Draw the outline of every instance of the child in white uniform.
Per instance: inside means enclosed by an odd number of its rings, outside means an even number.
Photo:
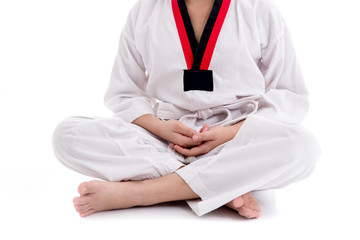
[[[74,205],[81,217],[100,211],[150,205],[166,201],[187,200],[191,208],[200,216],[224,205],[233,209],[246,218],[256,218],[260,216],[260,208],[251,192],[282,187],[304,178],[310,174],[320,153],[320,149],[314,137],[299,124],[305,116],[308,106],[307,92],[299,69],[286,25],[275,7],[267,0],[140,0],[131,11],[121,37],[119,48],[105,100],[106,105],[115,113],[113,118],[72,117],[65,120],[55,130],[53,139],[54,151],[58,159],[68,167],[84,174],[106,180],[82,183],[79,187],[79,197],[74,198]]]

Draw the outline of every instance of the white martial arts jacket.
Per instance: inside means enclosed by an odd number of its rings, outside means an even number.
[[[308,110],[308,95],[295,55],[288,29],[276,7],[268,0],[216,0],[204,31],[208,38],[203,34],[200,43],[194,42],[194,37],[187,13],[184,0],[139,0],[130,12],[120,40],[119,47],[105,99],[105,103],[114,113],[118,117],[130,122],[145,114],[153,114],[159,117],[179,119],[182,115],[193,114],[206,120],[209,109],[224,108],[246,100],[239,108],[244,119],[246,114],[257,114],[272,120],[295,124],[301,122]],[[206,78],[207,83],[199,89],[184,86],[196,80],[196,76],[185,80],[185,70],[190,70],[207,72],[199,78]],[[213,46],[212,55],[207,55],[208,66],[192,68],[194,63],[205,56],[198,56],[200,46],[207,47],[212,42]],[[237,116],[231,118],[241,119]],[[210,70],[212,76],[208,75]]]

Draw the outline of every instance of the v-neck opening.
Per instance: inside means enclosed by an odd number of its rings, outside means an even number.
[[[211,11],[201,35],[199,43],[197,42],[194,29],[186,6],[185,0],[178,0],[178,3],[186,31],[189,41],[194,58],[192,66],[192,69],[200,69],[201,64],[202,60],[204,54],[209,40],[216,21],[223,1],[221,0],[215,0]]]

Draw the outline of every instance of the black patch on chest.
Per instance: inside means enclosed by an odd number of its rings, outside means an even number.
[[[184,91],[200,90],[201,91],[213,91],[214,87],[213,82],[213,74],[212,70],[195,70],[191,69],[189,70],[184,70],[183,80],[184,84]]]

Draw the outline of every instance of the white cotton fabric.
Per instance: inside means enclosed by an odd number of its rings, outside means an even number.
[[[300,180],[304,178],[310,174],[320,153],[320,149],[314,137],[302,127],[274,121],[253,114],[247,117],[239,132],[233,140],[214,149],[207,154],[198,157],[186,158],[174,152],[166,141],[162,140],[138,126],[127,122],[119,118],[75,117],[67,118],[59,124],[54,133],[53,140],[54,151],[57,158],[66,166],[83,174],[110,181],[145,180],[168,175],[175,172],[180,175],[201,199],[194,201],[188,201],[189,206],[200,216],[209,212],[223,205],[237,197],[250,191],[255,191],[279,188]]]
[[[130,14],[121,36],[119,47],[105,99],[105,103],[114,113],[118,117],[130,122],[145,114],[155,114],[153,107],[155,100],[172,104],[177,107],[191,111],[196,111],[233,103],[240,98],[257,95],[261,96],[258,114],[267,118],[289,123],[300,123],[304,117],[308,107],[307,91],[297,62],[287,27],[277,9],[267,0],[232,0],[215,47],[209,69],[213,71],[214,85],[214,92],[198,91],[183,92],[183,71],[187,67],[172,11],[170,0],[141,0],[135,5]]]
[[[114,118],[82,117],[74,117],[66,119],[56,128],[53,138],[54,152],[58,159],[70,168],[87,175],[111,181],[138,180],[155,178],[177,172],[201,199],[194,201],[188,201],[190,207],[200,216],[207,213],[248,192],[282,187],[302,179],[310,174],[320,153],[320,148],[314,137],[309,132],[299,125],[308,110],[308,94],[296,58],[287,27],[277,9],[267,0],[232,0],[216,45],[209,69],[213,71],[214,83],[214,91],[183,91],[183,74],[186,64],[172,11],[170,0],[139,0],[131,11],[121,36],[119,47],[105,99],[105,103],[114,113]],[[169,143],[130,122],[145,114],[152,114],[163,120],[176,119],[197,130],[204,124],[227,126],[246,119],[235,138],[204,155],[190,158],[181,155],[170,148]]]

